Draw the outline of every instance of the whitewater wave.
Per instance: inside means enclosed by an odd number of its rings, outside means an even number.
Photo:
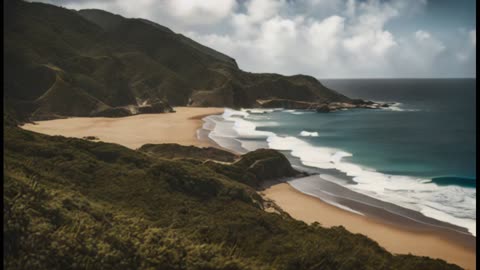
[[[388,107],[382,107],[381,109],[385,110],[386,111],[406,112],[410,112],[419,111],[418,109],[406,108],[405,109],[403,104],[399,102],[395,102]],[[379,102],[382,103],[386,103],[384,102]]]
[[[251,114],[264,114],[273,112],[277,111],[281,111],[284,109],[280,108],[274,108],[266,109],[258,108],[255,108],[251,109],[242,109],[239,111],[245,112]]]
[[[429,179],[416,177],[384,174],[373,169],[350,162],[349,158],[354,154],[339,149],[312,145],[302,139],[292,136],[280,136],[270,131],[260,131],[256,129],[258,124],[245,120],[249,116],[248,112],[225,109],[224,113],[208,136],[221,145],[224,140],[234,141],[240,145],[244,152],[266,147],[278,150],[289,151],[291,156],[299,158],[303,165],[321,169],[334,169],[347,175],[352,181],[341,180],[327,174],[323,175],[325,179],[342,185],[352,190],[374,198],[420,212],[426,216],[465,228],[472,234],[476,236],[476,189],[450,185],[438,185]],[[299,136],[318,136],[317,132],[302,131]]]
[[[355,184],[351,185],[343,185],[355,191],[387,202],[394,203],[403,207],[417,211],[427,216],[456,225],[467,228],[471,234],[476,235],[476,190],[457,186],[442,186],[432,183],[430,179],[407,176],[390,175],[378,172],[371,168],[364,167],[344,160],[345,157],[352,157],[351,153],[332,148],[313,146],[297,137],[282,137],[274,135],[267,138],[268,144],[270,148],[279,150],[290,151],[292,156],[299,158],[304,165],[324,169],[335,169],[342,172],[351,177]]]
[[[317,112],[311,111],[306,111],[298,110],[300,111],[291,109],[289,110],[283,110],[283,112],[286,112],[294,115],[298,115],[307,114],[315,113]]]
[[[299,135],[305,137],[317,137],[319,136],[318,132],[311,132],[305,131],[301,131]]]

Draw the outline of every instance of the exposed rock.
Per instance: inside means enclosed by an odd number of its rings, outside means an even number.
[[[352,102],[351,103],[355,105],[364,104],[365,102],[364,100],[360,99],[352,99]]]
[[[330,112],[330,109],[328,105],[326,104],[323,104],[319,105],[316,109],[317,112],[326,113],[326,112]]]
[[[135,105],[131,105],[119,107],[110,107],[103,110],[92,113],[90,116],[95,117],[122,117],[129,116],[137,114],[160,113],[164,113],[175,112],[173,108],[167,103],[163,101],[158,101],[152,104],[143,104],[139,106]]]
[[[359,99],[355,99],[351,101],[345,102],[323,102],[325,103],[300,101],[285,99],[270,99],[266,100],[256,100],[257,107],[266,108],[280,108],[289,109],[310,110],[314,110],[320,113],[335,112],[335,111],[352,109],[354,108],[358,108],[377,109],[390,106],[392,103],[376,103],[372,101],[366,101]]]
[[[165,102],[160,101],[150,105],[146,105],[137,107],[138,112],[139,114],[158,113],[163,113],[172,112],[174,111],[172,107]]]
[[[84,136],[83,139],[93,141],[99,140],[99,138],[95,136]]]
[[[286,157],[278,151],[270,149],[259,149],[248,153],[242,156],[241,159],[233,164],[237,166],[245,169],[249,172],[256,176],[257,181],[269,180],[270,179],[276,179],[286,177],[291,177],[300,174],[298,171],[294,170]]]
[[[315,109],[318,103],[299,101],[287,99],[270,99],[268,100],[256,100],[256,102],[259,107],[266,108],[275,108],[296,109],[301,109],[306,110]]]
[[[129,109],[122,107],[115,107],[111,108],[108,108],[104,110],[97,112],[94,113],[90,116],[97,117],[123,117],[132,115],[131,111]]]

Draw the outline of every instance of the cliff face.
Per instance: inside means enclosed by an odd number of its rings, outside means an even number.
[[[245,72],[239,69],[234,59],[194,41],[165,27],[143,19],[131,19],[99,10],[84,10],[76,11],[45,4],[16,1],[7,1],[4,5],[4,78],[4,94],[7,106],[13,115],[22,119],[53,118],[63,116],[83,116],[112,115],[112,111],[121,115],[141,111],[131,107],[165,102],[171,105],[249,107],[257,106],[257,99],[284,99],[313,102],[351,102],[348,98],[324,86],[313,77],[301,75],[285,76],[274,74],[258,74]]]

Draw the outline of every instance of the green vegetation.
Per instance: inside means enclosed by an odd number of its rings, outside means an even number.
[[[137,149],[142,152],[150,154],[154,156],[170,159],[176,159],[183,158],[205,160],[211,159],[213,160],[225,162],[233,162],[237,157],[236,155],[230,152],[222,150],[212,147],[208,147],[200,148],[192,146],[184,146],[177,144],[171,143],[173,144],[146,144]]]
[[[255,190],[263,180],[298,175],[283,155],[273,150],[259,150],[240,157],[217,149],[188,147],[176,145],[145,145],[136,151],[118,145],[92,141],[94,137],[78,139],[42,135],[20,129],[15,125],[30,119],[44,119],[68,116],[102,116],[119,117],[129,115],[134,111],[145,113],[172,111],[170,105],[250,107],[259,99],[286,99],[321,102],[351,100],[325,87],[312,77],[300,75],[287,77],[276,74],[256,74],[240,71],[234,59],[208,48],[153,22],[141,19],[128,19],[99,10],[72,11],[50,5],[12,0],[4,2],[4,197],[4,268],[10,269],[293,269],[460,269],[441,260],[405,255],[392,255],[366,236],[350,233],[341,227],[324,228],[318,223],[310,225],[295,220],[284,213],[268,213],[263,210],[265,203]]]
[[[42,135],[6,125],[4,136],[4,268],[9,269],[393,269],[460,269],[443,261],[407,255],[394,256],[365,236],[350,233],[341,227],[326,229],[317,224],[308,225],[283,214],[268,213],[262,210],[263,202],[254,189],[238,181],[237,176],[243,172],[257,178],[256,171],[244,171],[265,160],[282,161],[281,154],[274,151],[261,151],[250,153],[232,165],[206,160],[164,159],[158,156],[128,149],[118,145],[78,139]],[[176,152],[175,147],[168,146],[156,152]],[[222,167],[215,169],[212,163]]]
[[[300,75],[292,76],[283,76],[276,74],[257,74],[245,72],[239,69],[234,59],[198,43],[161,25],[142,19],[129,19],[100,10],[85,10],[75,11],[40,3],[30,3],[18,0],[9,0],[4,3],[4,92],[5,102],[19,120],[56,118],[63,116],[103,116],[118,117],[132,114],[124,107],[158,103],[159,99],[171,105],[250,107],[255,105],[257,99],[281,98],[314,102],[337,101],[351,100],[325,87],[313,77]],[[137,112],[161,111],[169,106],[162,103],[159,108],[140,108]]]
[[[273,179],[277,179],[283,177],[291,177],[299,174],[299,172],[295,171],[291,166],[287,158],[282,154],[275,150],[269,149],[259,149],[259,150],[247,153],[241,159],[237,161],[234,165],[239,167],[255,175],[259,181]]]

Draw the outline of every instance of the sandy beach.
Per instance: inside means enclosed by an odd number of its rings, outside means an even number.
[[[183,145],[193,145],[202,147],[214,145],[206,141],[199,141],[196,135],[196,131],[200,128],[203,123],[202,119],[204,116],[223,113],[224,108],[210,107],[203,108],[195,107],[175,107],[176,113],[150,114],[142,114],[128,117],[116,118],[97,117],[93,118],[85,117],[74,117],[70,118],[36,122],[35,124],[26,124],[21,127],[24,129],[50,135],[58,135],[81,138],[87,136],[96,136],[100,141],[115,143],[134,149],[138,148],[144,144],[177,143]]]
[[[385,224],[380,221],[353,213],[336,207],[326,203],[315,197],[307,195],[298,191],[286,183],[278,183],[267,188],[261,193],[267,198],[274,201],[275,203],[294,218],[308,223],[317,222],[326,227],[339,226],[343,226],[349,231],[366,235],[377,242],[383,247],[389,251],[396,254],[411,254],[443,259],[451,263],[454,263],[466,269],[476,269],[476,261],[475,248],[468,247],[442,235],[434,233],[418,232],[414,230],[407,230],[394,226]]]
[[[435,232],[417,231],[413,229],[407,229],[384,223],[380,220],[355,214],[328,204],[315,197],[299,192],[287,183],[274,183],[260,193],[275,203],[294,218],[308,223],[317,222],[327,227],[342,225],[351,232],[367,235],[389,251],[398,254],[411,254],[443,259],[451,263],[455,263],[466,269],[476,269],[475,245],[465,245],[460,242]],[[156,114],[145,114],[121,118],[83,118],[79,117],[38,122],[34,124],[26,124],[21,128],[45,134],[81,138],[85,136],[96,136],[102,141],[116,143],[135,149],[146,143],[176,143],[184,145],[207,146],[217,146],[211,141],[198,141],[197,136],[197,131],[202,125],[202,118],[207,115],[223,113],[224,108],[205,108],[175,107],[176,113]]]

